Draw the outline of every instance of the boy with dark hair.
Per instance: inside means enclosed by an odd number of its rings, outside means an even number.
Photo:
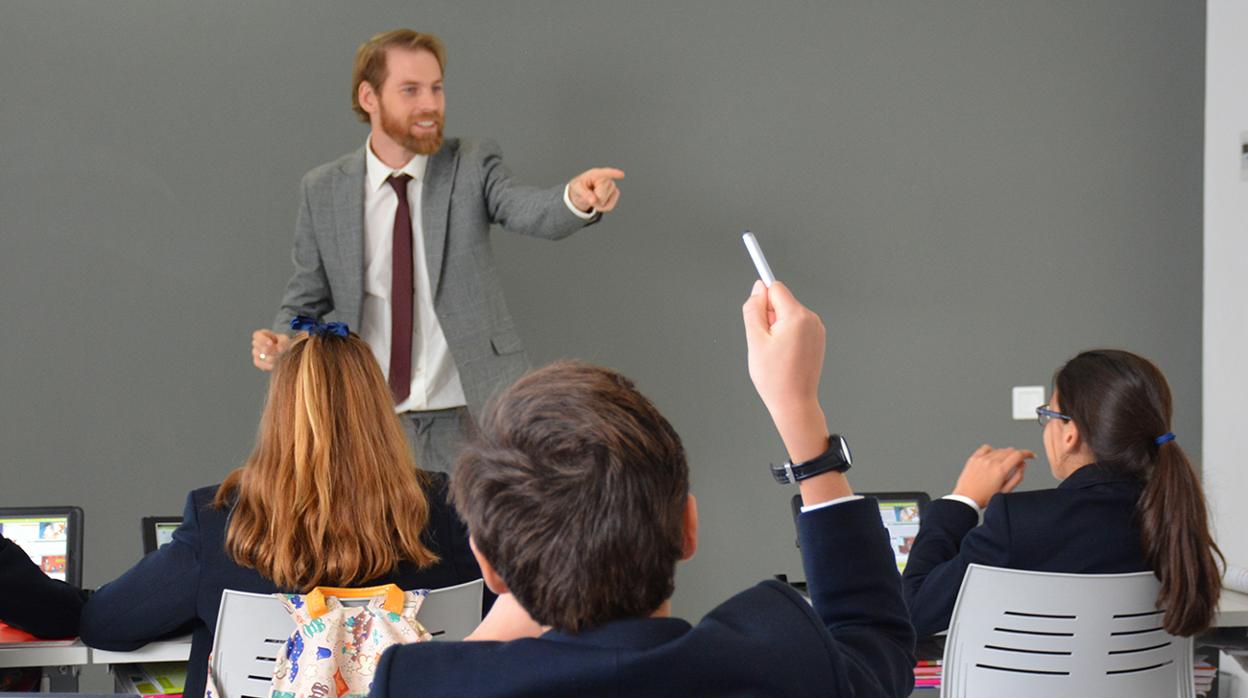
[[[791,461],[777,477],[797,479],[805,506],[799,520],[802,552],[813,606],[787,585],[767,580],[713,609],[697,626],[669,616],[676,562],[693,556],[697,539],[697,504],[688,490],[688,469],[681,441],[664,416],[624,377],[607,369],[574,362],[557,363],[524,377],[496,398],[484,418],[480,434],[460,457],[452,483],[454,504],[466,522],[487,586],[503,596],[473,637],[487,642],[433,643],[396,647],[383,655],[371,692],[377,698],[393,695],[758,695],[907,696],[913,687],[913,633],[902,598],[896,566],[875,503],[853,495],[844,475],[849,455],[842,438],[830,435],[817,395],[825,343],[823,323],[778,282],[768,289],[757,283],[744,308],[751,377],[783,440]]]

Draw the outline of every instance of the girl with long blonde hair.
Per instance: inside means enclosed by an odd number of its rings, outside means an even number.
[[[183,522],[170,543],[152,553],[119,578],[97,591],[84,609],[81,634],[89,646],[129,651],[170,633],[192,631],[192,645],[185,694],[201,695],[222,591],[227,588],[259,593],[304,592],[318,585],[346,587],[394,583],[405,589],[445,587],[479,578],[479,569],[469,550],[466,530],[446,500],[447,476],[418,470],[393,408],[389,389],[366,343],[339,324],[304,323],[312,330],[295,338],[274,368],[254,450],[246,462],[219,485],[195,490],[188,497]]]

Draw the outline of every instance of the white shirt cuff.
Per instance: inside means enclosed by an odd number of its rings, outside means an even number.
[[[863,495],[849,495],[817,504],[801,507],[801,513],[805,513],[819,509],[828,507],[842,503],[856,500],[863,499]]]
[[[569,185],[565,185],[563,196],[564,203],[572,213],[582,220],[591,220],[597,214],[596,210],[592,209],[588,212],[584,212],[578,209],[570,200]]]
[[[950,494],[941,498],[960,502],[970,507],[978,514],[982,513],[982,510],[974,500],[966,496],[955,494]]]

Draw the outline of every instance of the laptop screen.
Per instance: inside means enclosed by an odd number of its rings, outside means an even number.
[[[919,531],[922,507],[926,505],[926,494],[919,498],[918,493],[911,493],[917,496],[901,496],[881,494],[871,495],[877,497],[882,521],[888,533],[899,572],[904,571],[910,550]]]
[[[178,523],[164,523],[156,525],[156,536],[157,548],[158,548],[172,541],[173,533],[180,524]]]
[[[144,550],[145,555],[170,542],[174,532],[180,525],[182,521],[181,517],[173,516],[148,516],[141,519]]]
[[[76,585],[80,584],[81,563],[79,559],[81,548],[81,528],[82,514],[80,509],[71,507],[49,508],[24,508],[0,508],[0,534],[17,544],[49,577]]]
[[[904,571],[910,549],[918,532],[922,513],[930,501],[930,497],[926,492],[865,492],[857,493],[864,497],[877,499],[882,521],[889,535],[891,544],[899,571]],[[801,494],[797,494],[792,497],[792,508],[795,521],[799,515],[802,504]]]

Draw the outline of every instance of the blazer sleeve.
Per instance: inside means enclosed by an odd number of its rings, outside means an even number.
[[[29,557],[22,547],[0,536],[0,620],[39,637],[48,638],[72,637],[78,635],[79,619],[85,595],[83,591],[63,582],[49,578]]]
[[[274,321],[274,331],[290,333],[290,320],[297,316],[302,315],[320,319],[334,309],[332,292],[322,259],[313,224],[310,203],[311,175],[303,179],[300,189],[301,203],[297,214],[292,255],[292,260],[295,270],[288,282],[277,314]]]
[[[483,195],[490,220],[500,225],[510,232],[549,239],[561,239],[600,219],[600,214],[588,220],[580,219],[570,211],[563,199],[564,185],[546,189],[519,184],[503,162],[501,150],[496,141],[485,139],[477,145],[482,171]]]
[[[1010,567],[1011,535],[1007,499],[999,493],[991,499],[985,511],[983,524],[977,526],[978,518],[976,512],[964,503],[943,499],[931,502],[923,517],[919,532],[911,549],[902,582],[912,621],[919,636],[924,637],[946,630],[968,565],[973,563],[1001,567]]]
[[[185,630],[186,626],[196,619],[196,602],[200,579],[199,528],[196,504],[193,492],[188,498],[181,526],[175,531],[171,542],[146,556],[122,576],[97,590],[84,607],[80,634],[85,644],[100,649],[126,651],[136,649],[150,642]]]
[[[842,503],[800,514],[798,520],[802,556],[813,607],[832,638],[828,653],[839,682],[830,695],[857,696],[908,696],[913,689],[915,657],[914,652],[915,637],[902,596],[895,560],[874,499],[866,499]]]

